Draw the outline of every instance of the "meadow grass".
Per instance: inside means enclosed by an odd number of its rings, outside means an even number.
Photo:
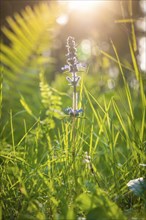
[[[146,194],[144,189],[142,195],[137,196],[127,187],[127,183],[131,180],[141,177],[146,177],[146,167],[139,164],[146,164],[146,103],[144,79],[137,63],[133,45],[129,39],[129,49],[132,61],[132,72],[138,83],[139,87],[135,90],[129,86],[124,71],[126,66],[121,61],[116,48],[113,42],[111,42],[115,57],[109,57],[114,60],[119,69],[121,75],[122,83],[122,87],[117,87],[110,93],[104,93],[100,96],[93,94],[84,82],[86,74],[81,78],[79,107],[84,109],[83,115],[64,115],[59,118],[58,113],[53,111],[51,107],[60,111],[60,98],[53,94],[55,90],[47,86],[42,73],[40,75],[42,97],[46,112],[45,119],[33,115],[31,109],[22,96],[20,101],[25,110],[36,122],[30,127],[24,119],[22,129],[24,134],[18,142],[17,140],[13,121],[15,117],[12,110],[10,110],[10,117],[1,132],[0,151],[0,185],[1,191],[0,214],[0,218],[6,220],[16,219],[41,220],[69,220],[80,219],[94,220],[98,219],[103,220],[110,220],[139,219],[144,220],[146,212]],[[8,142],[7,137],[3,135],[7,125],[10,129]],[[1,84],[0,88],[2,88],[2,79]],[[0,100],[2,104],[2,97]]]
[[[65,116],[61,119],[57,119],[57,128],[51,129],[38,118],[36,122],[31,128],[27,128],[27,124],[24,120],[24,135],[21,140],[17,143],[15,141],[13,121],[13,111],[10,112],[11,144],[6,142],[4,138],[1,143],[1,218],[6,219],[67,219],[65,220],[82,218],[89,219],[107,219],[125,219],[127,215],[129,220],[133,216],[138,219],[144,219],[145,206],[146,202],[145,195],[141,198],[134,195],[128,188],[126,184],[131,180],[145,175],[145,168],[140,168],[139,164],[146,162],[145,151],[145,98],[143,81],[135,60],[131,46],[130,47],[137,79],[139,80],[139,88],[136,95],[130,88],[125,78],[123,69],[115,47],[113,46],[118,64],[123,80],[124,86],[109,98],[104,94],[99,100],[93,96],[83,82],[81,82],[81,92],[83,109],[87,109],[82,116],[78,117],[70,116]],[[136,108],[138,108],[138,115],[136,109]]]

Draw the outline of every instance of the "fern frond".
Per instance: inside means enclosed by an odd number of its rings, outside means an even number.
[[[51,58],[44,55],[46,51],[50,50],[51,45],[53,37],[52,30],[55,25],[56,16],[55,9],[49,7],[47,3],[42,3],[40,4],[33,7],[35,8],[26,7],[24,11],[19,14],[18,13],[14,14],[14,18],[8,17],[7,21],[9,25],[9,28],[5,27],[2,27],[2,31],[6,37],[10,40],[10,45],[7,45],[1,42],[1,61],[5,68],[5,78],[10,82],[11,86],[18,82],[20,83],[23,78],[23,76],[21,80],[21,76],[25,75],[25,77],[31,78],[31,73],[37,73],[41,72],[38,69],[45,63],[52,62]]]
[[[2,69],[0,72],[0,117],[1,119],[2,106],[2,92],[3,80]]]
[[[32,117],[31,112],[32,111],[34,115],[38,116],[40,111],[39,82],[39,77],[40,69],[45,68],[49,65],[53,65],[54,61],[49,55],[52,48],[53,43],[54,39],[54,30],[56,31],[55,24],[56,26],[56,18],[58,15],[58,10],[57,5],[54,1],[52,5],[42,1],[41,1],[32,7],[27,6],[23,11],[14,14],[13,17],[7,17],[7,23],[8,23],[7,27],[2,26],[2,31],[6,38],[9,44],[1,41],[0,44],[1,51],[0,54],[0,62],[3,68],[3,106],[2,111],[3,119],[0,124],[0,131],[4,127],[7,120],[8,120],[10,109],[12,109],[14,115],[17,114],[14,121],[15,132],[17,133],[18,141],[22,136],[24,132],[20,128],[22,124],[23,120],[27,120],[26,117],[29,117],[27,123],[30,127],[34,122],[34,117]],[[20,103],[20,94],[22,94],[24,98]],[[8,126],[6,133],[10,132]],[[25,110],[27,111],[22,111],[22,105]],[[21,115],[16,113],[21,112]],[[30,117],[26,113],[27,112],[29,113]],[[31,111],[27,108],[30,107]],[[24,99],[26,101],[24,104]]]
[[[61,107],[62,105],[61,97],[48,85],[44,76],[44,73],[40,73],[40,90],[41,94],[42,102],[43,105],[46,110],[46,115],[50,121],[54,124],[54,118],[61,119],[62,115]]]

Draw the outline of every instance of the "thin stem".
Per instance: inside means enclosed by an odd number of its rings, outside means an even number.
[[[74,87],[73,94],[73,111],[77,110],[77,96],[76,87]]]
[[[74,115],[73,117],[73,131],[72,129],[73,135],[73,140],[72,153],[73,167],[74,176],[75,188],[75,192],[77,192],[77,177],[76,162],[76,129],[75,131],[76,127],[75,129],[76,123],[76,119]]]
[[[73,144],[72,151],[73,159],[74,161],[75,153],[75,141],[76,137],[75,128],[75,117],[73,117],[73,122],[72,127],[73,131],[72,129],[73,135]]]
[[[73,111],[77,110],[77,106],[78,108],[77,104],[78,106],[78,95],[76,89],[76,85],[77,87],[76,82],[76,73],[73,73],[73,83],[74,81],[73,88]]]

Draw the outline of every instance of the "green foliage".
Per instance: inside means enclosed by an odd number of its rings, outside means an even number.
[[[44,3],[39,4],[41,5],[36,5],[32,10],[30,7],[26,7],[24,11],[21,12],[21,14],[15,13],[14,18],[8,17],[7,19],[8,25],[9,23],[9,28],[3,27],[2,30],[3,32],[10,41],[10,47],[3,43],[1,43],[1,61],[5,66],[5,77],[8,81],[9,85],[14,88],[14,85],[21,86],[20,81],[24,84],[30,86],[30,80],[39,70],[41,65],[52,61],[51,57],[47,57],[43,54],[48,51],[51,46],[52,38],[52,27],[54,27],[56,15],[52,7],[51,10],[48,5]]]
[[[0,73],[0,118],[1,118],[2,104],[2,85],[3,81],[2,70]]]
[[[63,114],[61,111],[61,104],[62,106],[61,97],[57,94],[54,93],[58,91],[53,90],[47,83],[44,77],[44,75],[42,72],[40,75],[40,87],[41,97],[42,103],[45,109],[46,109],[46,113],[45,113],[47,117],[46,117],[45,121],[42,122],[47,123],[49,128],[54,128],[55,124],[54,125],[54,120],[53,118],[61,119],[61,115]]]
[[[63,115],[61,109],[71,105],[71,93],[66,85],[65,76],[57,76],[54,82],[48,84],[45,77],[49,73],[46,69],[48,62],[51,66],[52,59],[41,54],[51,49],[53,40],[52,28],[54,29],[56,8],[49,8],[47,4],[42,3],[33,9],[27,8],[19,14],[15,14],[13,18],[8,19],[10,29],[4,27],[3,31],[10,40],[9,47],[2,42],[2,60],[3,66],[0,78],[0,100],[2,116],[0,136],[0,171],[1,187],[0,198],[1,202],[0,215],[4,219],[67,220],[84,218],[88,220],[97,219],[124,219],[127,211],[133,211],[128,219],[145,215],[145,198],[139,194],[134,195],[135,189],[141,189],[137,181],[132,193],[127,187],[127,183],[140,177],[145,180],[145,169],[138,166],[146,163],[146,101],[144,80],[137,64],[134,49],[134,34],[132,42],[129,38],[129,49],[133,63],[128,70],[137,80],[139,86],[136,90],[130,86],[127,80],[125,71],[126,67],[121,61],[114,43],[111,44],[115,57],[110,56],[119,70],[121,83],[111,89],[105,89],[106,85],[97,88],[97,77],[86,73],[81,73],[82,79],[80,89],[80,105],[84,110],[84,115],[76,118]],[[105,63],[101,72],[106,71]],[[47,28],[50,34],[46,33]]]
[[[84,193],[78,196],[76,200],[78,206],[81,210],[86,212],[86,218],[87,220],[102,219],[100,220],[108,219],[108,220],[116,218],[116,220],[126,219],[122,212],[118,207],[118,206],[108,199],[108,197],[104,191],[101,191],[101,189],[97,187],[97,188],[93,194],[86,194]]]
[[[56,4],[50,5],[49,7],[47,3],[42,2],[42,3],[36,5],[32,8],[28,6],[22,11],[19,13],[15,13],[13,17],[7,17],[8,27],[2,27],[2,31],[7,39],[8,39],[9,43],[1,42],[1,65],[3,77],[3,86],[2,90],[3,98],[3,105],[1,109],[2,119],[0,125],[1,130],[4,130],[2,135],[7,136],[7,140],[9,141],[8,135],[6,134],[10,132],[8,121],[9,115],[10,110],[13,109],[13,122],[15,126],[14,132],[18,134],[16,139],[18,142],[25,132],[19,127],[24,127],[23,120],[27,120],[27,126],[31,126],[39,115],[41,107],[41,99],[38,88],[39,86],[39,74],[41,71],[42,67],[44,67],[44,71],[49,66],[47,73],[51,72],[51,66],[54,62],[54,58],[45,54],[49,54],[53,44],[52,43],[54,39],[52,34],[55,34],[55,30],[56,20],[57,12],[58,10]]]

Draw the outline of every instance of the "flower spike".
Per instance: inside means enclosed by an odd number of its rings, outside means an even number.
[[[68,70],[71,74],[72,75],[71,77],[67,76],[66,78],[69,83],[73,88],[73,95],[72,108],[68,107],[70,108],[65,109],[65,113],[68,115],[77,117],[81,113],[84,111],[82,109],[78,109],[78,95],[76,89],[76,88],[78,85],[81,78],[81,77],[77,75],[78,70],[79,72],[79,67],[83,67],[82,66],[78,61],[77,56],[77,51],[75,41],[73,37],[69,36],[67,39],[67,46],[66,44],[67,50],[67,55],[66,53],[67,61],[67,65],[66,65],[61,69],[64,70]]]

